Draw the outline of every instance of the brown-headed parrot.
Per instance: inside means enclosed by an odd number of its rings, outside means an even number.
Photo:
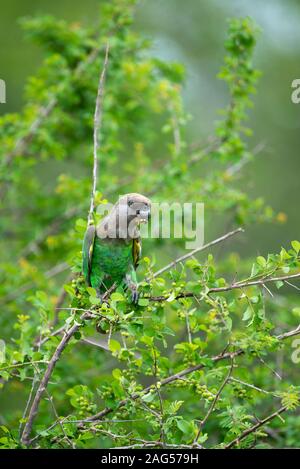
[[[120,197],[118,201],[113,207],[109,214],[103,218],[97,226],[91,225],[87,228],[83,243],[83,273],[87,284],[95,289],[100,297],[111,288],[115,285],[130,289],[132,301],[137,303],[138,297],[138,286],[136,272],[141,255],[141,240],[139,228],[141,223],[145,223],[150,219],[151,201],[146,197],[137,193],[130,193]]]

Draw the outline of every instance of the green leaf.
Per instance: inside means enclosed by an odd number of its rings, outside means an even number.
[[[261,267],[265,268],[267,264],[267,263],[266,259],[262,256],[258,256],[256,260],[257,260],[257,262]]]
[[[140,298],[138,301],[138,305],[141,306],[148,306],[149,304],[149,300],[146,298]]]
[[[112,376],[116,379],[119,380],[122,376],[122,372],[119,368],[115,368],[112,372]]]
[[[155,397],[155,393],[148,393],[144,395],[143,395],[141,399],[145,402],[149,403],[153,401]]]
[[[247,321],[252,318],[253,312],[250,306],[248,306],[248,307],[244,313],[242,319],[243,321]]]
[[[292,309],[293,314],[299,317],[300,317],[300,307],[296,307]]]
[[[89,300],[92,305],[99,305],[101,303],[101,299],[97,297],[93,296],[91,296],[90,295]]]
[[[91,297],[97,297],[97,293],[96,289],[95,289],[91,287],[87,287],[87,289],[86,287],[87,291]]]
[[[113,339],[112,338],[109,342],[109,347],[110,351],[114,353],[115,352],[120,351],[121,347],[120,343],[117,341]]]
[[[296,240],[295,240],[291,242],[291,244],[296,253],[298,254],[300,250],[300,242]]]
[[[71,285],[65,284],[63,287],[66,292],[72,297],[75,295],[75,291],[74,289]]]
[[[280,254],[281,261],[282,260],[287,260],[291,258],[290,254],[288,254],[288,252],[283,248],[282,247]]]
[[[116,302],[122,301],[126,301],[125,300],[124,294],[123,296],[122,294],[118,292],[115,292],[111,294],[111,299]]]
[[[183,419],[181,420],[177,420],[177,426],[184,434],[189,435],[193,435],[194,431],[194,427],[193,423]]]

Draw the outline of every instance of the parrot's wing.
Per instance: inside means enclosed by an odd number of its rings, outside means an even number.
[[[135,270],[138,266],[139,262],[141,258],[142,249],[142,245],[141,238],[135,238],[133,239],[132,250],[133,263]]]
[[[83,242],[83,246],[82,250],[83,254],[83,273],[86,281],[89,286],[90,284],[90,278],[92,259],[96,230],[94,225],[87,227]]]

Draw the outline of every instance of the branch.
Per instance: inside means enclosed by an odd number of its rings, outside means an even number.
[[[278,277],[273,277],[255,280],[256,281],[240,281],[224,287],[216,287],[210,288],[207,292],[207,294],[214,293],[225,292],[230,291],[236,289],[240,289],[257,285],[265,286],[263,285],[266,283],[281,281],[285,281],[291,279],[300,277],[300,272],[295,274]],[[175,298],[176,299],[192,297],[197,297],[196,293],[188,292],[183,292],[178,294]],[[150,301],[162,302],[160,301],[165,301],[169,298],[165,296],[148,297]]]
[[[281,334],[275,337],[279,340],[283,340],[300,334],[300,323],[299,326],[294,330],[290,331],[286,333]]]
[[[39,405],[43,394],[47,386],[51,376],[56,364],[60,357],[63,351],[72,337],[78,330],[82,324],[76,322],[64,335],[48,364],[47,368],[42,378],[38,387],[28,415],[27,421],[22,434],[21,441],[24,445],[30,445],[30,436],[32,429],[33,423],[38,411]],[[84,313],[80,318],[80,322],[86,319],[90,316],[88,313]]]
[[[273,413],[257,423],[248,429],[243,432],[237,437],[225,446],[224,449],[229,449],[236,445],[250,434],[254,432],[259,428],[281,414],[282,413],[288,410],[287,407],[283,406]]]
[[[123,399],[115,408],[107,407],[98,413],[82,421],[82,423],[87,423],[96,421],[100,420],[105,416],[118,409],[125,406],[131,400],[135,400],[153,390],[153,385],[149,385],[141,391],[133,394],[130,398]],[[168,377],[160,381],[160,387],[165,386],[175,381],[179,380],[183,377],[201,369],[205,368],[206,364],[197,364],[197,365],[190,367]],[[232,360],[236,357],[245,354],[245,350],[239,349],[234,352],[224,352],[211,358],[211,361],[214,363],[224,360],[228,359]],[[279,340],[283,340],[294,335],[300,334],[300,324],[297,329],[278,336],[273,336]]]
[[[231,363],[230,368],[220,387],[215,396],[205,416],[201,422],[200,423],[197,435],[194,441],[194,444],[197,443],[201,433],[203,427],[207,421],[214,409],[219,399],[222,392],[226,385],[229,381],[232,374],[234,363],[233,358],[231,358]]]
[[[230,176],[231,177],[241,170],[248,162],[252,161],[252,159],[246,152],[246,156],[244,156],[241,160],[227,168],[225,172],[226,176]],[[254,156],[258,154],[262,151],[265,150],[266,146],[265,142],[261,142],[252,150],[251,155]]]
[[[222,242],[238,233],[244,232],[243,228],[239,228],[226,234],[200,247],[195,249],[184,255],[178,258],[159,270],[153,274],[153,278],[155,278],[162,274],[164,272],[176,266],[178,263],[186,261],[187,259],[204,250],[221,242]]]
[[[88,225],[92,224],[93,213],[94,211],[95,197],[97,185],[98,161],[98,153],[100,146],[100,138],[99,133],[101,128],[102,118],[102,107],[104,88],[105,79],[107,68],[108,62],[109,44],[108,41],[106,47],[104,65],[100,76],[97,95],[96,102],[94,117],[94,132],[93,136],[94,140],[93,165],[93,180],[91,196],[89,213],[88,214]]]

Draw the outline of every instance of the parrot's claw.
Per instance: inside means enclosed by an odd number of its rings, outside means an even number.
[[[131,301],[135,304],[137,304],[139,298],[139,294],[137,290],[133,290],[131,294]]]

